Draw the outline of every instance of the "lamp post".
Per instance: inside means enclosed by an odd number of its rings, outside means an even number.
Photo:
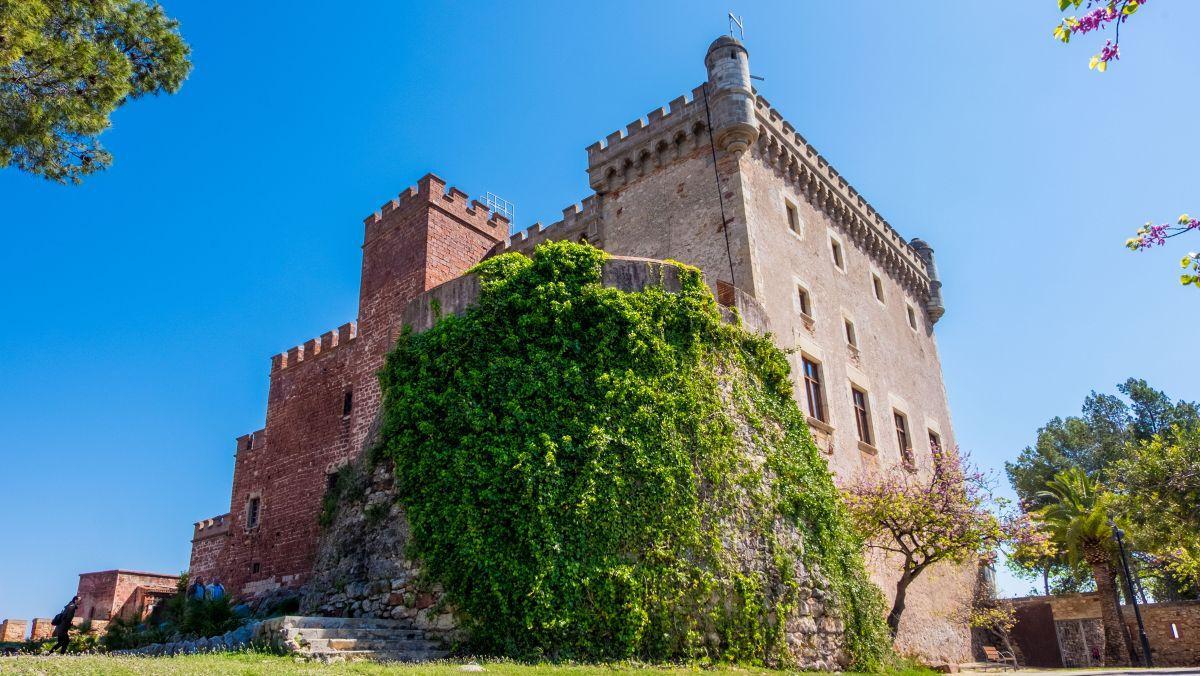
[[[1140,612],[1134,587],[1123,543],[1124,532],[1111,519],[1109,523],[1113,530],[1114,537],[1118,545],[1129,600],[1133,607],[1135,617],[1138,627],[1140,641],[1142,648],[1144,666],[1148,668],[1153,666],[1149,643]]]

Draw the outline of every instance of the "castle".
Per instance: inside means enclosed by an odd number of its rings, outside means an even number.
[[[238,437],[229,513],[195,523],[190,568],[192,576],[221,580],[233,594],[256,597],[310,581],[320,538],[322,499],[337,470],[361,454],[380,409],[380,389],[375,375],[403,326],[406,306],[418,295],[454,280],[484,258],[507,251],[527,253],[546,240],[586,241],[615,255],[680,261],[699,267],[724,306],[751,297],[780,346],[791,349],[796,402],[807,412],[811,431],[839,480],[890,467],[917,473],[930,472],[932,448],[955,444],[933,328],[944,312],[932,248],[921,240],[904,240],[752,86],[746,47],[733,37],[720,37],[706,52],[707,82],[587,148],[589,181],[593,194],[564,210],[562,221],[510,234],[510,222],[431,173],[365,219],[360,298],[357,319],[272,357],[265,428]],[[912,586],[898,648],[936,660],[958,662],[968,658],[969,630],[953,617],[971,592],[974,571],[948,565],[928,572]],[[897,566],[875,560],[873,578],[889,595],[894,587]]]

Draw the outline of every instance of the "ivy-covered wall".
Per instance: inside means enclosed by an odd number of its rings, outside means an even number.
[[[452,609],[473,650],[518,656],[587,659],[625,658],[726,660],[817,668],[877,668],[889,654],[880,593],[865,577],[859,544],[847,526],[834,485],[791,396],[787,359],[768,339],[722,322],[720,312],[698,271],[679,265],[679,284],[629,293],[602,284],[603,252],[584,245],[553,243],[538,248],[532,259],[516,254],[498,256],[477,266],[481,290],[476,304],[459,316],[445,316],[426,332],[403,334],[380,375],[385,397],[378,445],[365,461],[394,463],[397,511],[386,518],[404,521],[403,554],[421,562],[425,583],[445,593],[438,606]],[[334,529],[326,539],[347,538],[346,529]]]

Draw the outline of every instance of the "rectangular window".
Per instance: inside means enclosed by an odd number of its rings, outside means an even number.
[[[258,526],[260,514],[260,498],[254,497],[249,500],[247,507],[247,527],[252,529]]]
[[[917,321],[914,308],[910,305],[906,305],[908,322],[911,328],[915,330],[917,329]]]
[[[941,445],[940,436],[932,430],[928,430],[929,443],[931,452],[938,453],[941,449]]]
[[[845,319],[845,332],[847,341],[850,346],[857,347],[856,334],[854,324],[849,319]]]
[[[906,416],[902,413],[894,410],[894,419],[897,438],[902,460],[905,464],[913,465],[914,461],[908,429]]]
[[[872,443],[872,439],[869,412],[869,408],[867,394],[862,390],[856,387],[852,387],[852,399],[854,408],[859,441],[869,445]]]
[[[796,206],[789,201],[785,200],[785,207],[788,225],[790,230],[795,233],[801,233],[800,220]]]
[[[352,391],[346,391],[344,395],[342,415],[347,416],[351,414],[353,403],[353,395]]]
[[[811,307],[809,294],[807,290],[799,286],[797,287],[798,301],[801,313],[806,316],[811,316]]]
[[[802,358],[803,374],[808,406],[808,412],[811,417],[823,422],[827,422],[824,406],[820,369],[820,365],[806,358]]]
[[[258,574],[260,571],[260,564],[259,562],[255,562],[253,563],[252,564],[252,574]]]
[[[839,242],[831,238],[830,241],[833,260],[834,263],[837,268],[844,270],[844,263],[841,246]]]
[[[878,275],[872,274],[872,282],[875,295],[878,301],[885,302],[884,297],[884,292],[882,282]]]

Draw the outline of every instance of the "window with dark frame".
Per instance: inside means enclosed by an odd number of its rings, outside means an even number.
[[[845,319],[845,331],[847,343],[853,347],[857,347],[857,344],[855,328],[853,322],[848,319]]]
[[[258,526],[260,514],[260,498],[256,497],[251,497],[248,503],[247,510],[247,528],[254,528]]]
[[[259,562],[253,562],[252,565],[252,574],[257,574],[259,573],[261,569],[260,564]]]
[[[894,420],[898,444],[903,462],[910,465],[916,464],[912,453],[911,442],[908,430],[906,417],[903,413],[894,410]]]
[[[836,267],[840,269],[844,269],[844,264],[841,245],[837,240],[831,238],[830,241],[833,260]]]
[[[796,207],[789,201],[785,201],[785,207],[788,225],[790,230],[798,233],[800,229],[799,226],[799,217]]]
[[[940,436],[932,430],[928,430],[930,450],[935,453],[940,452],[941,446]]]
[[[811,417],[822,422],[827,422],[823,397],[820,368],[819,364],[807,358],[802,357],[802,363],[806,395],[807,394],[808,412]]]
[[[348,390],[344,394],[342,413],[343,416],[349,416],[352,411],[353,401],[353,392]]]
[[[875,295],[880,302],[884,302],[884,292],[882,282],[878,275],[872,274],[872,282]]]
[[[907,315],[909,324],[912,329],[917,329],[917,322],[915,313],[914,309],[911,305],[907,305]]]
[[[856,387],[852,387],[852,399],[855,412],[856,423],[859,441],[868,445],[872,444],[868,402],[867,395],[864,391]]]
[[[811,316],[811,310],[809,294],[805,288],[798,286],[797,288],[798,300],[802,315]]]

